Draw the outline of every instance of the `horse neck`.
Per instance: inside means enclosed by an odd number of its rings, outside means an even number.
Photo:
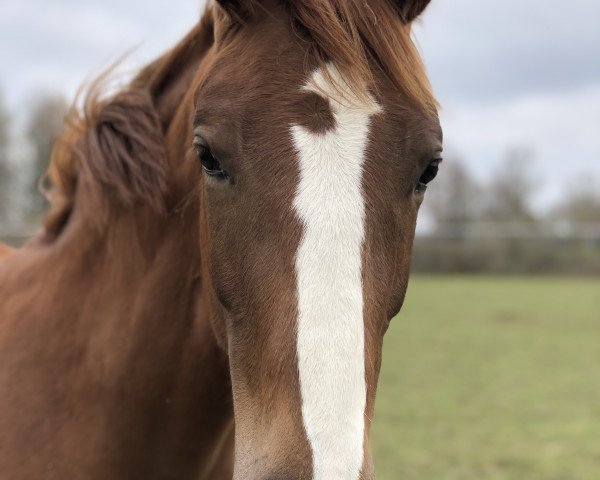
[[[0,400],[4,423],[12,417],[24,419],[12,425],[0,425],[2,432],[30,430],[39,432],[38,462],[54,462],[59,476],[59,464],[80,465],[79,478],[98,478],[98,454],[111,460],[102,462],[105,478],[159,478],[176,469],[182,478],[196,478],[203,465],[207,465],[229,427],[232,418],[227,360],[215,339],[199,295],[198,240],[193,227],[197,221],[196,207],[192,205],[173,215],[159,215],[142,206],[114,212],[105,228],[98,228],[75,212],[61,236],[50,246],[35,241],[5,260],[0,268],[0,288],[2,328],[0,338],[0,389],[9,393]],[[11,456],[16,459],[30,449],[16,445]],[[87,468],[94,469],[94,476],[86,476]],[[54,435],[57,430],[62,432],[60,442]],[[48,398],[52,399],[53,408],[49,411]],[[27,346],[17,351],[12,345]]]
[[[1,242],[0,243],[0,261],[12,254],[13,250],[7,245]]]
[[[218,346],[210,321],[210,295],[203,289],[200,276],[199,207],[193,192],[196,179],[178,165],[188,149],[183,139],[170,136],[172,182],[167,215],[142,204],[126,207],[109,203],[110,211],[104,222],[94,220],[94,210],[84,208],[86,188],[78,188],[73,211],[59,236],[49,243],[39,238],[0,263],[0,300],[0,327],[0,389],[8,393],[0,398],[0,438],[0,445],[0,476],[10,478],[167,478],[198,479],[231,477],[232,405],[228,363],[224,350]],[[203,48],[184,48],[185,61],[156,61],[137,80],[153,79],[149,86],[166,131],[176,131],[176,118],[183,119],[190,113],[182,105],[183,88],[203,54]],[[169,65],[178,65],[182,74],[174,74]],[[192,32],[183,43],[189,42],[200,33]],[[37,433],[23,442],[23,432]],[[52,474],[47,473],[47,465],[54,465]],[[35,458],[27,454],[34,449]]]

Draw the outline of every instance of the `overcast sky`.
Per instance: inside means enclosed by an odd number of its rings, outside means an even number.
[[[485,178],[493,174],[505,152],[511,147],[529,147],[536,153],[532,163],[522,167],[533,172],[539,180],[537,203],[542,207],[549,205],[567,189],[582,183],[600,182],[600,1],[594,0],[521,0],[488,1],[478,0],[433,0],[415,33],[440,102],[447,156],[461,155],[478,177]],[[112,62],[128,49],[137,48],[126,64],[131,67],[140,66],[178,41],[197,20],[202,9],[202,0],[0,0],[0,88],[11,111],[18,117],[27,109],[32,96],[41,91],[61,91],[70,96],[84,80]]]

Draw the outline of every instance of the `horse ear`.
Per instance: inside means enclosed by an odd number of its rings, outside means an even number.
[[[406,24],[410,23],[418,17],[423,12],[430,2],[430,0],[394,0],[399,10],[403,20]]]

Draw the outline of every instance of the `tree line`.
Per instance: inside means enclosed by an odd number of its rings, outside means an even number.
[[[41,192],[39,183],[43,181],[54,143],[63,130],[64,121],[68,108],[68,103],[63,95],[52,93],[42,93],[35,96],[24,107],[24,115],[16,115],[7,109],[4,96],[0,90],[0,231],[17,228],[27,229],[36,225],[47,208],[47,201]]]
[[[558,200],[542,209],[534,205],[536,188],[543,180],[543,169],[536,168],[534,153],[526,148],[514,148],[508,150],[503,160],[489,178],[483,181],[472,175],[466,163],[457,157],[447,159],[440,170],[439,178],[431,187],[423,206],[425,216],[431,223],[428,229],[416,238],[412,269],[427,272],[468,272],[600,274],[600,186],[597,179],[586,176],[576,184],[573,179],[565,179],[564,191]]]

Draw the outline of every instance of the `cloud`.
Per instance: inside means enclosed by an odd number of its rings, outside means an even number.
[[[19,2],[0,2],[0,44],[8,47],[0,49],[0,86],[6,91],[7,103],[18,114],[28,96],[39,90],[59,90],[71,96],[90,75],[105,68],[126,52],[134,49],[126,65],[142,65],[172,46],[197,22],[201,9],[200,2],[196,0],[179,0],[175,9],[169,2],[100,0],[84,2],[71,0],[19,0]]]
[[[455,102],[443,110],[441,115],[447,150],[456,152],[466,159],[472,171],[480,178],[489,178],[499,166],[510,147],[526,147],[534,153],[531,164],[523,165],[524,172],[531,173],[537,182],[537,204],[542,207],[548,206],[562,195],[565,187],[576,182],[584,174],[589,181],[600,180],[600,139],[598,133],[600,122],[600,85],[559,93],[536,93],[497,103]]]
[[[557,0],[507,0],[500,2],[473,0],[433,0],[416,32],[435,88],[442,100],[500,100],[531,93],[550,92],[573,89],[600,83],[600,29],[597,22],[600,17],[600,2],[585,0],[573,0],[567,4]]]

